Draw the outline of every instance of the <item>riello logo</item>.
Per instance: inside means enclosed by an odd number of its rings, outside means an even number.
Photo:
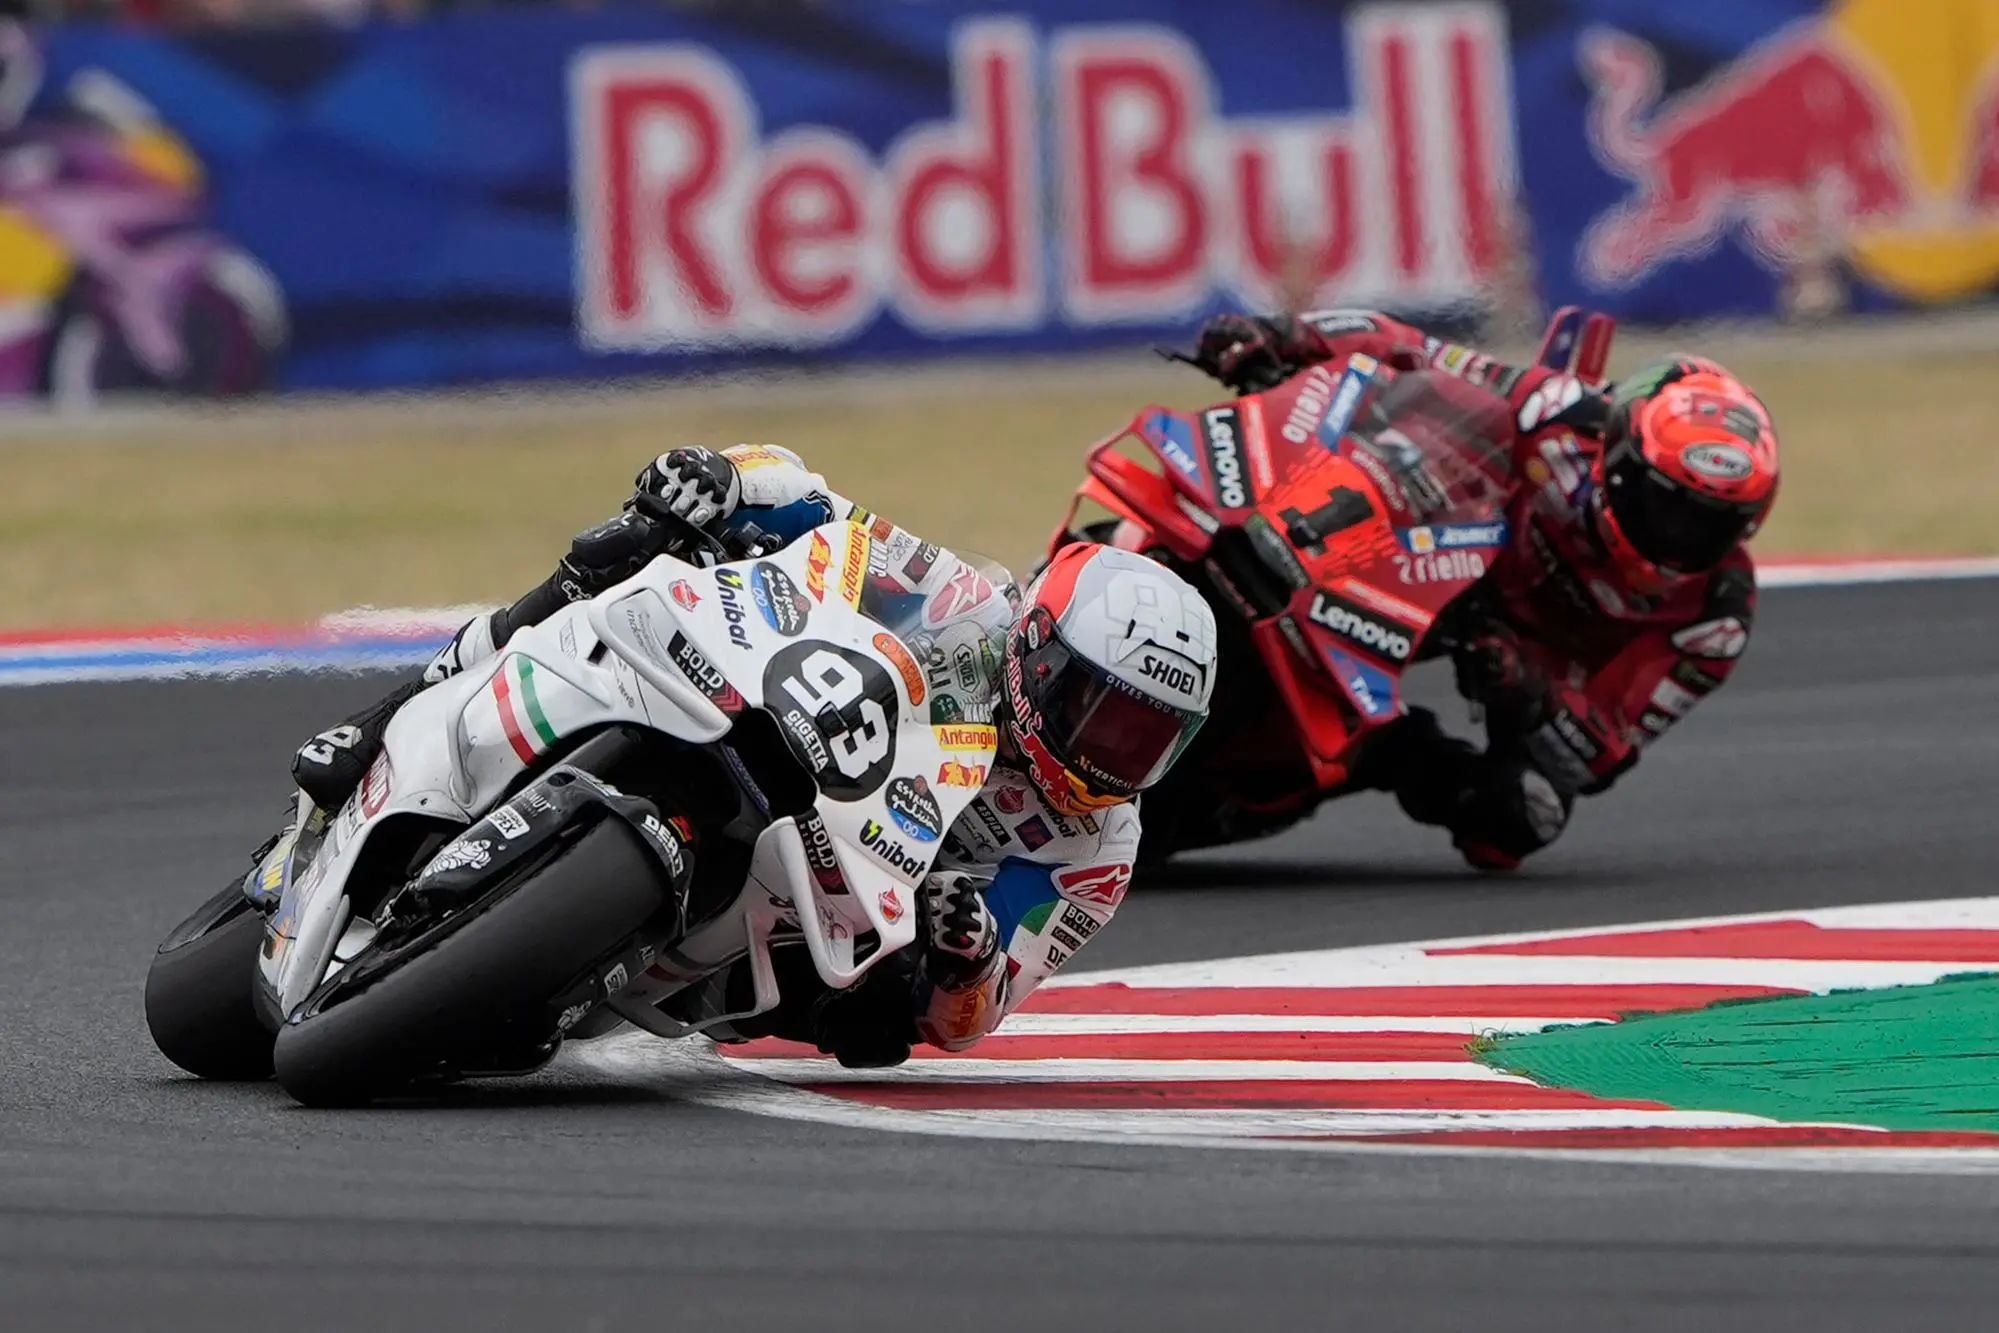
[[[952,118],[908,127],[875,158],[856,138],[828,126],[797,126],[765,138],[752,94],[734,67],[700,45],[622,46],[581,51],[570,67],[580,330],[586,344],[605,350],[741,345],[811,346],[845,338],[887,310],[912,328],[941,335],[1182,319],[1221,289],[1250,304],[1270,304],[1305,280],[1321,299],[1425,304],[1477,298],[1509,258],[1515,173],[1504,15],[1495,3],[1357,6],[1346,26],[1350,111],[1228,117],[1202,54],[1177,30],[1149,24],[1067,26],[1044,36],[1016,18],[965,20],[952,33]]]

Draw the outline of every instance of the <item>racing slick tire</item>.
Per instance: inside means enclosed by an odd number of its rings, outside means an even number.
[[[634,939],[670,899],[671,891],[637,833],[619,818],[600,819],[555,854],[389,954],[365,952],[300,1005],[277,1034],[275,1076],[286,1092],[308,1107],[359,1106],[423,1081],[462,1073],[452,1062],[464,1052],[539,1046],[551,1052],[558,1033],[550,1004]]]
[[[157,1048],[178,1067],[201,1078],[220,1081],[259,1081],[272,1076],[274,1033],[259,1019],[254,1000],[255,969],[263,937],[264,917],[244,896],[239,883],[231,883],[171,933],[157,951],[147,974],[144,1002],[147,1025]]]

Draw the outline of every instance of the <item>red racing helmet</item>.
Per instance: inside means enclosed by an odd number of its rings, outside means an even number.
[[[1775,500],[1779,478],[1779,445],[1767,408],[1741,381],[1714,362],[1683,356],[1646,367],[1621,382],[1613,398],[1591,501],[1597,533],[1607,553],[1633,590],[1656,593],[1680,578],[1713,570],[1761,526]]]

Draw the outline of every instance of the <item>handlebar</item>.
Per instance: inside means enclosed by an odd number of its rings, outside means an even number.
[[[666,549],[699,551],[710,555],[717,563],[756,558],[771,553],[783,544],[754,525],[746,522],[716,530],[699,526],[673,511],[661,497],[642,492],[632,497],[631,506],[635,512],[668,533]]]

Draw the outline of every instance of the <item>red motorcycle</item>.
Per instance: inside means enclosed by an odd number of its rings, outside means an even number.
[[[1482,622],[1480,582],[1508,550],[1508,502],[1515,492],[1512,411],[1498,395],[1439,370],[1395,370],[1365,355],[1311,367],[1269,390],[1190,413],[1151,407],[1088,452],[1088,475],[1049,549],[1088,539],[1144,552],[1172,567],[1202,592],[1216,612],[1220,636],[1219,686],[1210,720],[1170,774],[1145,795],[1145,860],[1272,833],[1306,816],[1323,800],[1367,786],[1368,747],[1404,712],[1400,676],[1415,661],[1446,655]],[[1610,335],[1608,320],[1564,309],[1551,326],[1540,360],[1599,382]],[[1086,503],[1108,512],[1091,520]]]

